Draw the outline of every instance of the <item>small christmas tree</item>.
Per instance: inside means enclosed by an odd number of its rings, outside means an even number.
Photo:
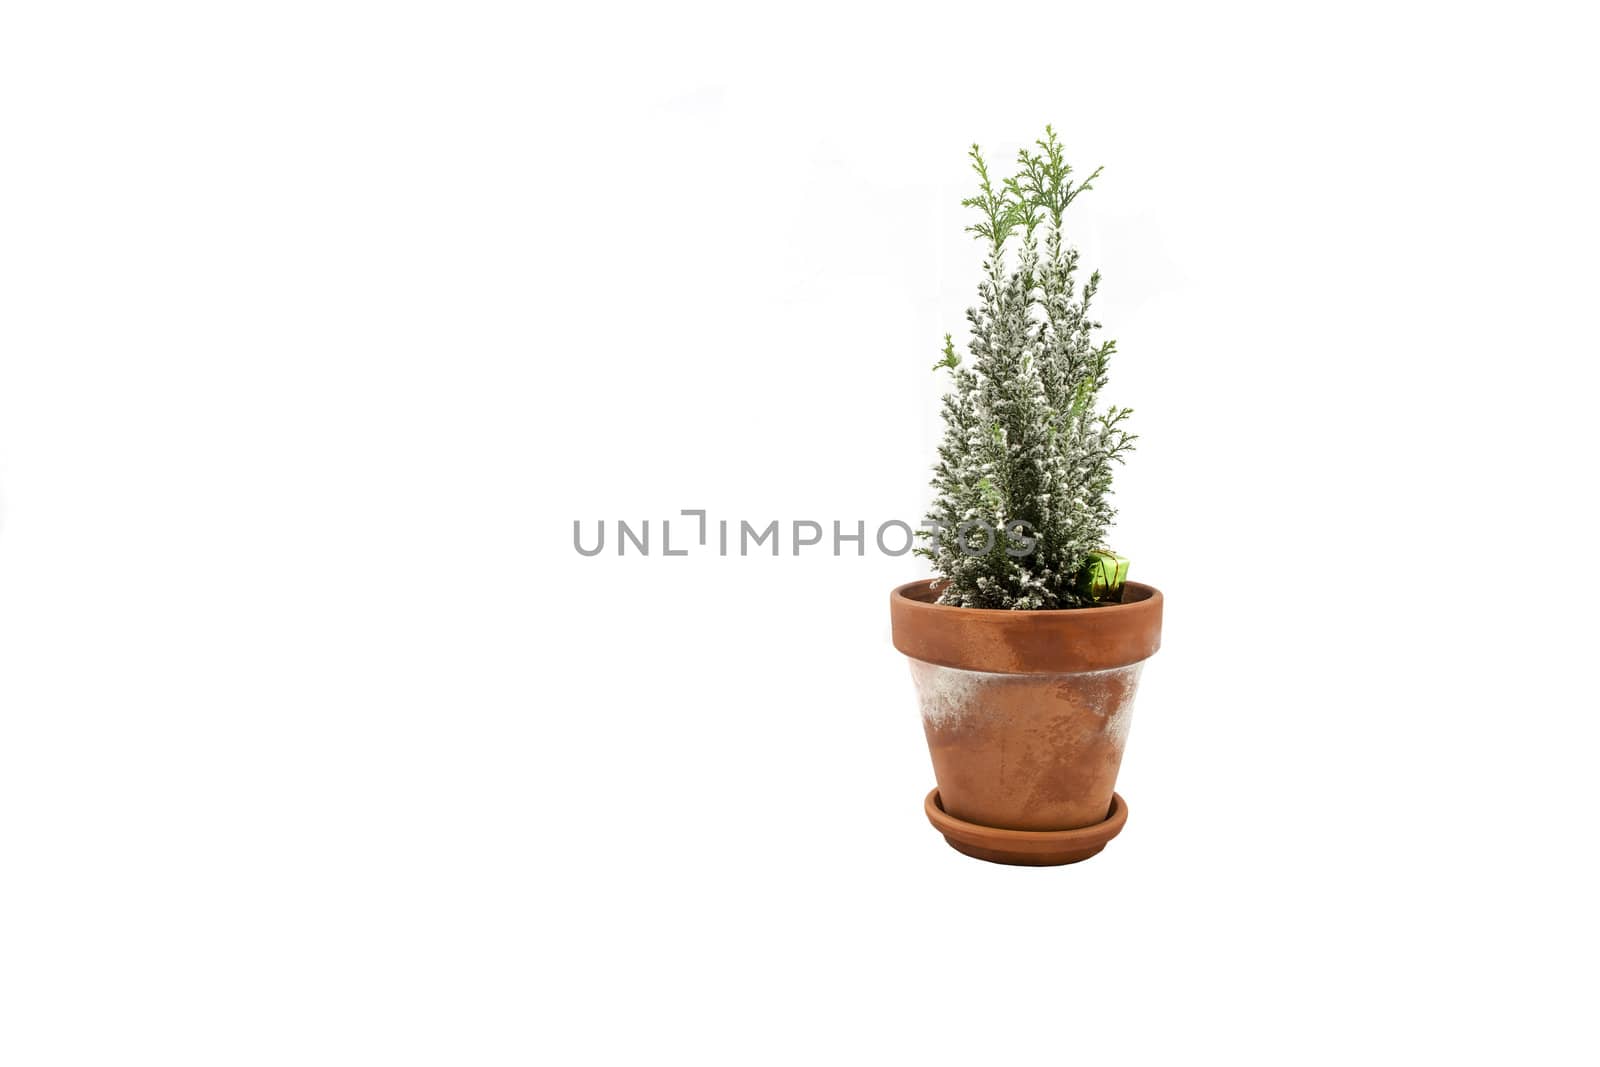
[[[918,553],[930,557],[943,579],[939,602],[966,607],[1027,610],[1080,607],[1094,602],[1086,576],[1115,512],[1109,501],[1112,462],[1120,462],[1135,438],[1121,427],[1131,409],[1095,407],[1115,341],[1096,342],[1088,308],[1100,282],[1098,271],[1077,287],[1078,252],[1064,244],[1064,211],[1101,174],[1099,169],[1075,185],[1054,130],[1047,125],[1045,138],[1018,155],[1018,172],[995,188],[978,145],[970,153],[979,181],[979,194],[962,202],[978,211],[981,220],[966,228],[987,244],[978,305],[969,309],[971,366],[963,364],[948,333],[939,367],[951,370],[954,389],[942,401],[946,428],[932,485],[937,491]],[[1007,272],[1007,248],[1015,250],[1016,267]]]

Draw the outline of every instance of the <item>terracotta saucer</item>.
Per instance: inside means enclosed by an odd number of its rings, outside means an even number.
[[[954,849],[974,858],[1001,864],[1037,866],[1065,865],[1090,858],[1100,852],[1110,840],[1120,833],[1127,819],[1127,807],[1120,795],[1114,793],[1107,817],[1102,822],[1081,828],[1057,831],[1027,831],[992,828],[957,819],[944,811],[936,788],[925,797],[925,812],[930,822]]]

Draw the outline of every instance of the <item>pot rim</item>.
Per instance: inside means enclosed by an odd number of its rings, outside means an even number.
[[[1125,594],[1137,599],[1091,608],[1028,610],[968,608],[932,603],[931,596],[937,579],[928,578],[900,585],[890,596],[892,642],[899,651],[914,659],[944,667],[999,674],[1079,673],[1125,667],[1145,660],[1159,648],[1164,596],[1155,587],[1135,582],[1125,582]]]

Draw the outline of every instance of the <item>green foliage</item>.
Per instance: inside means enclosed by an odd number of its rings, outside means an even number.
[[[918,553],[931,559],[944,579],[940,602],[968,607],[1042,609],[1084,606],[1077,580],[1091,551],[1100,548],[1115,511],[1109,503],[1113,464],[1122,461],[1136,439],[1122,427],[1131,409],[1096,407],[1115,342],[1096,342],[1089,307],[1099,285],[1098,272],[1077,285],[1078,252],[1064,244],[1063,219],[1067,208],[1102,173],[1099,169],[1075,184],[1054,130],[1047,125],[1044,138],[1018,154],[1016,174],[995,185],[978,145],[969,152],[980,190],[962,202],[981,216],[966,229],[987,244],[978,304],[968,310],[970,364],[964,363],[948,333],[937,369],[950,370],[953,387],[943,400],[945,431],[932,484],[937,491]],[[1017,262],[1008,270],[1008,249]]]

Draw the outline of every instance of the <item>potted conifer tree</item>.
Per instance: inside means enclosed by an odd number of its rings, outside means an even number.
[[[1130,410],[1098,404],[1115,342],[1098,338],[1089,312],[1100,275],[1079,281],[1078,253],[1065,242],[1065,211],[1101,172],[1076,182],[1052,127],[1043,139],[1018,154],[1016,175],[994,182],[977,145],[970,150],[979,193],[963,202],[979,216],[970,228],[986,248],[978,304],[968,311],[970,361],[959,356],[949,334],[937,369],[949,370],[953,384],[943,403],[945,430],[933,481],[936,494],[918,552],[932,560],[938,577],[902,585],[890,594],[893,642],[909,658],[937,782],[925,801],[927,817],[955,849],[977,858],[1026,866],[1071,863],[1096,854],[1122,829],[1128,808],[1114,791],[1142,662],[1158,649],[1163,599],[1157,589],[1126,580],[1128,562],[1106,548],[1112,473],[1135,441],[1124,425]]]

